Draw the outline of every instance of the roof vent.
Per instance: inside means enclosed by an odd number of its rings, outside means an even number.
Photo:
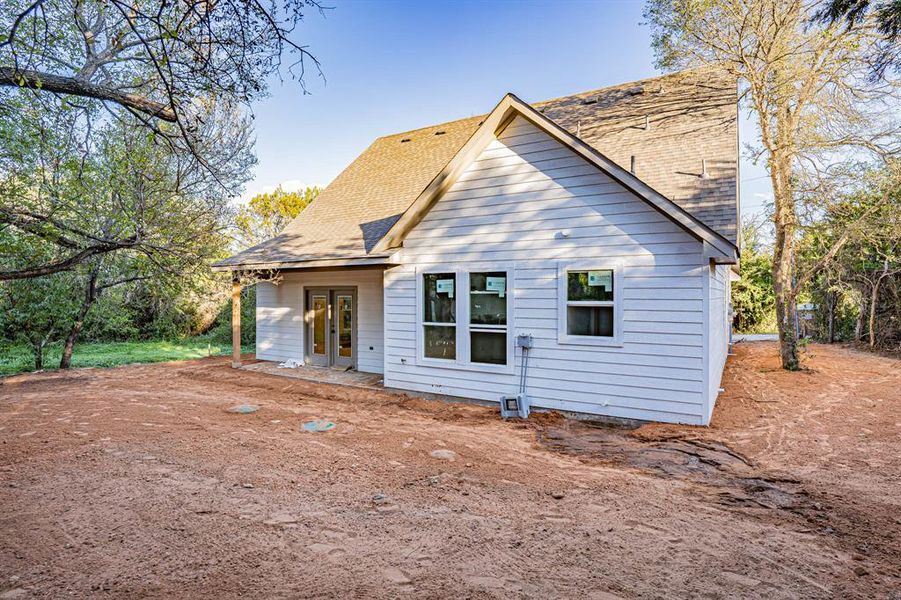
[[[638,86],[627,89],[627,94],[634,96],[644,94],[646,90],[643,86]]]
[[[583,99],[582,102],[583,105],[587,105],[594,104],[598,102],[598,98],[595,96],[591,96],[593,97],[588,97]]]
[[[434,135],[444,135],[446,132],[443,130],[438,130],[440,131],[436,131]]]
[[[403,143],[410,142],[411,140],[411,138],[404,138],[399,142]]]

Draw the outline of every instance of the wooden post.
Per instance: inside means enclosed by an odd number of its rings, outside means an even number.
[[[233,272],[232,287],[232,316],[231,320],[232,328],[232,344],[233,348],[232,359],[232,367],[237,369],[241,367],[241,289],[240,272]]]

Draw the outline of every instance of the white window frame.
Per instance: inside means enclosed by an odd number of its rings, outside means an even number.
[[[514,295],[515,267],[514,263],[492,264],[480,264],[462,265],[437,265],[421,266],[416,268],[416,356],[418,365],[459,370],[500,373],[513,373],[515,368]],[[505,272],[507,280],[506,298],[507,302],[506,348],[507,352],[506,364],[498,365],[471,361],[470,330],[500,329],[500,326],[487,326],[477,325],[473,327],[470,323],[470,296],[469,274],[478,272]],[[455,273],[456,360],[431,358],[424,355],[424,326],[431,324],[424,321],[423,282],[424,275],[437,273]]]
[[[564,344],[618,347],[622,347],[623,325],[622,307],[623,297],[623,291],[622,278],[623,268],[621,263],[601,260],[564,263],[558,263],[557,275],[558,281],[558,344]],[[613,336],[594,336],[574,335],[568,334],[567,319],[567,309],[569,305],[576,306],[613,306]],[[572,272],[593,271],[608,270],[613,272],[613,279],[614,297],[613,301],[568,301],[568,274]]]
[[[416,268],[416,303],[417,309],[416,329],[417,363],[432,366],[445,366],[455,364],[460,358],[460,326],[461,316],[459,310],[459,282],[460,278],[458,268],[444,265],[436,265],[425,268]],[[455,359],[449,359],[426,357],[424,353],[425,348],[424,331],[424,326],[452,326],[448,323],[428,322],[424,320],[425,305],[424,300],[424,285],[423,281],[425,274],[452,273],[454,277],[455,311],[455,321],[453,325],[455,332]]]

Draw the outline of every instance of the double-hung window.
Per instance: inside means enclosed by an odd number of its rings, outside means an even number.
[[[429,273],[423,275],[423,311],[422,316],[423,338],[423,356],[426,358],[452,360],[456,360],[456,297],[455,293],[456,281],[456,275],[453,271],[444,273]]]
[[[507,271],[503,271],[469,272],[469,339],[470,362],[500,365],[507,365],[507,309],[509,296],[506,292]]]
[[[573,343],[593,345],[619,345],[621,338],[621,316],[620,303],[622,295],[620,269],[615,266],[606,265],[565,265],[558,269],[559,288],[558,335],[560,343]]]
[[[468,268],[454,268],[440,267],[418,273],[418,287],[420,324],[417,339],[420,360],[429,365],[471,370],[506,371],[512,368],[513,348],[509,327],[511,320],[512,302],[510,285],[513,271],[512,266],[481,265]]]

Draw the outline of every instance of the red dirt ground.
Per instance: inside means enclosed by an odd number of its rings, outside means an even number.
[[[779,370],[774,344],[741,344],[728,366],[711,428],[651,424],[632,430],[538,414],[524,424],[502,422],[492,408],[462,404],[447,404],[231,370],[224,359],[16,376],[0,382],[0,598],[81,596],[122,597],[508,597],[901,598],[901,361],[836,347],[810,346],[806,372],[789,373]],[[322,434],[301,432],[299,424],[314,418],[330,418],[338,427]],[[260,411],[242,416],[225,410],[239,403],[259,404]]]

